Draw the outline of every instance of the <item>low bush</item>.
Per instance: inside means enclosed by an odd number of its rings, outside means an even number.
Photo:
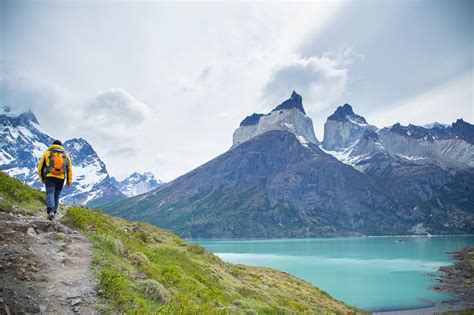
[[[161,304],[165,304],[169,299],[170,294],[163,285],[159,282],[155,280],[151,279],[147,279],[147,280],[140,281],[138,284],[138,288],[144,295],[147,299],[149,299],[157,301]]]

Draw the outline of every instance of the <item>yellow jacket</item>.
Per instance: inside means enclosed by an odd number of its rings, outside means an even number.
[[[54,177],[58,178],[63,179],[65,178],[65,174],[62,174],[56,175],[49,172],[47,174],[43,174],[44,171],[48,169],[50,161],[51,150],[55,149],[59,149],[64,151],[65,152],[65,150],[62,146],[53,144],[48,149],[42,156],[39,162],[38,167],[38,174],[42,181],[43,181],[45,177]],[[67,168],[67,184],[71,184],[73,178],[72,167],[71,161],[69,156],[66,152],[65,154],[66,158]]]

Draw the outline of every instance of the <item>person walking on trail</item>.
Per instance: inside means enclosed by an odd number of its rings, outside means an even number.
[[[48,219],[52,220],[57,212],[59,204],[59,197],[65,181],[66,179],[66,185],[68,189],[72,181],[72,166],[70,158],[63,147],[61,141],[55,140],[53,143],[42,156],[38,165],[38,174],[46,188],[46,202]]]

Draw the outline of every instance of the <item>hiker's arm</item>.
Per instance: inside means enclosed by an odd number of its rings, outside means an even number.
[[[45,154],[43,154],[38,164],[38,175],[43,183],[44,180],[44,176],[43,172],[45,165]]]
[[[70,185],[72,183],[73,177],[72,164],[69,155],[67,155],[67,162],[68,168],[67,166],[68,171],[67,178],[67,184]]]

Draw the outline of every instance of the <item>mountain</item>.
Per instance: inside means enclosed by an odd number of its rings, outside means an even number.
[[[233,145],[228,151],[190,172],[146,194],[107,205],[105,211],[131,219],[147,221],[162,227],[172,229],[182,236],[193,238],[233,238],[343,236],[429,233],[434,234],[474,233],[474,180],[472,138],[472,125],[460,119],[450,126],[434,124],[429,128],[410,125],[406,127],[398,124],[380,129],[368,123],[365,118],[355,113],[349,104],[341,105],[326,121],[323,143],[316,140],[311,119],[305,115],[301,97],[294,91],[290,98],[266,114],[254,114],[245,118],[233,135]]]
[[[228,151],[194,170],[149,193],[108,205],[103,209],[113,214],[136,220],[148,221],[162,227],[172,229],[184,237],[199,238],[244,238],[277,237],[350,236],[362,235],[407,234],[427,218],[423,208],[414,209],[409,202],[401,202],[395,198],[396,194],[390,194],[374,178],[343,162],[321,149],[312,129],[312,120],[300,109],[301,97],[293,91],[292,97],[267,114],[259,114],[246,117],[234,134],[234,144]],[[387,154],[377,149],[377,128],[370,125],[360,116],[354,114],[348,104],[340,108],[332,117],[335,139],[330,139],[334,149],[351,145],[351,139],[366,143],[366,147],[374,147],[375,156]],[[456,226],[444,226],[447,214],[436,213],[436,221],[442,217],[443,221],[430,222],[429,227],[443,233],[453,233],[463,231],[472,231],[472,225]],[[465,218],[465,211],[460,209],[458,218]],[[470,182],[472,178],[468,176],[458,179]],[[460,193],[462,198],[473,199]],[[401,178],[394,175],[393,182]],[[457,204],[463,206],[465,210],[468,204]],[[456,185],[451,189],[460,189]]]
[[[343,162],[349,164],[362,171],[366,168],[369,160],[373,158],[377,161],[384,156],[392,160],[398,160],[418,164],[438,166],[446,170],[452,169],[461,170],[469,169],[474,167],[474,126],[460,119],[450,126],[435,123],[424,127],[412,125],[404,126],[398,123],[381,129],[367,123],[366,119],[354,113],[352,107],[348,104],[337,108],[334,114],[328,117],[324,127],[324,139],[321,147],[327,152],[333,155]]]
[[[128,197],[139,195],[145,193],[158,187],[164,183],[160,180],[157,180],[151,172],[145,172],[142,174],[135,172],[126,178],[122,181],[118,181],[112,177],[112,182],[122,193]]]
[[[324,139],[321,148],[343,162],[352,166],[367,176],[400,206],[411,210],[411,216],[420,223],[416,227],[423,227],[424,231],[437,234],[471,232],[474,221],[474,157],[473,134],[474,126],[460,119],[450,126],[438,124],[423,127],[413,125],[403,126],[398,123],[392,126],[379,129],[367,123],[363,117],[355,114],[348,104],[338,108],[334,114],[328,117],[325,127]],[[360,117],[356,121],[353,117]],[[417,231],[415,226],[412,231]]]
[[[16,113],[5,106],[0,112],[1,131],[0,150],[0,166],[1,170],[29,185],[36,188],[44,187],[37,176],[37,165],[40,158],[54,140],[48,133],[41,128],[35,115],[31,111]],[[90,204],[96,202],[104,202],[126,198],[123,194],[114,186],[108,173],[105,165],[89,143],[83,139],[72,139],[62,143],[72,159],[74,181],[70,188],[63,190],[61,201],[70,204]]]

